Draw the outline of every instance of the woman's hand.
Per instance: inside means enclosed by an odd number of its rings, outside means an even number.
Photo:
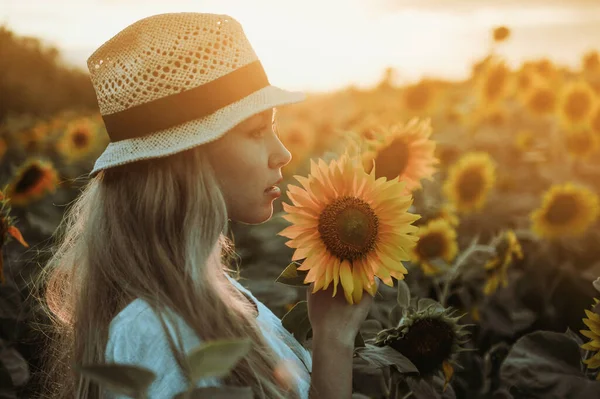
[[[307,293],[308,313],[313,332],[313,339],[317,336],[335,340],[347,344],[353,345],[355,337],[359,330],[360,325],[365,319],[374,300],[372,296],[365,291],[360,302],[352,305],[348,304],[339,286],[335,297],[332,297],[333,291],[332,285],[326,290],[320,290],[311,295],[314,283],[309,286]],[[375,278],[378,288],[380,283],[377,277]]]

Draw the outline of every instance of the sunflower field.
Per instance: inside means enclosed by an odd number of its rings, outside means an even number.
[[[230,233],[239,255],[240,282],[275,313],[300,342],[310,348],[311,330],[306,317],[305,287],[313,281],[315,290],[332,286],[352,304],[365,295],[375,295],[375,302],[354,344],[353,398],[600,398],[600,108],[600,52],[583,53],[578,68],[562,67],[547,59],[531,60],[513,68],[495,51],[507,40],[516,40],[507,27],[498,27],[490,33],[491,51],[473,65],[470,77],[460,81],[428,79],[402,86],[394,84],[391,70],[385,71],[378,86],[368,89],[349,88],[325,94],[309,94],[306,102],[277,109],[277,131],[294,158],[284,169],[283,195],[271,220],[256,227],[232,223]],[[52,87],[31,88],[30,79],[14,80],[14,66],[2,62],[6,46],[0,48],[0,87],[15,94],[18,106],[3,98],[0,131],[0,251],[0,398],[28,397],[36,388],[35,373],[42,339],[36,334],[35,323],[44,322],[28,297],[30,278],[47,259],[49,241],[70,202],[76,197],[96,159],[109,142],[102,120],[95,106],[77,107],[89,99],[89,88],[83,82],[74,101],[43,109],[18,94],[22,89],[33,99],[51,97]]]

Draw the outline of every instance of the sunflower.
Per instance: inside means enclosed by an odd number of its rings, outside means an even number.
[[[55,192],[59,179],[58,174],[51,162],[38,159],[29,159],[17,170],[8,187],[5,195],[9,197],[12,205],[21,207],[26,205],[41,198],[47,194]]]
[[[15,220],[10,214],[11,209],[9,203],[9,199],[0,191],[0,284],[5,284],[5,279],[3,271],[3,261],[2,250],[4,246],[11,238],[17,241],[25,247],[29,247],[29,244],[24,240],[20,231],[14,224]]]
[[[582,57],[582,67],[583,71],[592,74],[600,72],[600,54],[596,51],[592,51],[585,53]]]
[[[56,143],[56,150],[68,163],[80,160],[88,156],[95,147],[96,143],[96,126],[90,118],[81,117],[76,119],[72,120],[67,123],[62,136]]]
[[[508,285],[507,276],[507,272],[508,268],[512,263],[515,258],[519,259],[523,259],[523,255],[522,250],[514,231],[509,230],[500,236],[495,246],[497,255],[485,263],[484,267],[487,279],[484,289],[485,295],[489,295],[495,292],[500,284],[504,287]]]
[[[577,236],[583,234],[587,229],[596,219],[598,215],[599,205],[599,201],[598,197],[594,192],[587,188],[570,183],[566,183],[561,185],[554,185],[544,194],[542,206],[531,213],[530,218],[532,222],[532,231],[536,234],[541,237],[553,239],[563,236]]]
[[[416,84],[408,86],[404,89],[403,96],[403,103],[407,110],[414,113],[426,113],[431,109],[435,101],[435,89],[432,83],[426,80],[424,80]]]
[[[504,41],[509,37],[510,33],[510,29],[504,26],[500,26],[493,29],[493,40],[496,42],[500,42]]]
[[[580,124],[586,121],[590,116],[596,105],[596,95],[589,85],[589,84],[584,81],[579,81],[566,85],[562,92],[559,103],[559,113],[563,123],[567,126],[571,126]]]
[[[555,109],[557,100],[555,92],[552,88],[547,85],[536,85],[536,87],[532,88],[524,100],[524,105],[532,114],[540,116],[547,115],[553,113]]]
[[[372,113],[367,114],[367,115],[360,118],[349,126],[348,127],[349,130],[356,133],[363,140],[368,142],[369,141],[376,140],[382,133],[384,126],[381,120],[376,116]]]
[[[431,212],[427,217],[426,223],[427,222],[438,219],[442,219],[447,221],[450,225],[454,227],[458,226],[460,222],[459,218],[456,213],[456,210],[453,205],[449,203],[445,203],[445,204]],[[423,221],[421,218],[416,224]],[[420,224],[425,224],[424,222]]]
[[[38,122],[33,126],[19,133],[17,138],[17,142],[20,147],[24,150],[29,153],[33,153],[40,152],[44,150],[47,138],[50,132],[50,126],[45,122]]]
[[[420,179],[431,179],[436,170],[434,165],[440,162],[434,157],[436,142],[430,139],[432,132],[430,121],[426,119],[421,121],[415,118],[404,124],[396,124],[385,130],[373,141],[367,142],[368,148],[362,155],[363,165],[366,172],[370,174],[374,163],[375,167],[376,178],[385,177],[389,180],[397,180],[406,182],[405,192],[411,192],[421,187]]]
[[[565,146],[568,152],[575,158],[582,159],[586,159],[598,149],[599,145],[599,139],[589,128],[579,128],[565,132],[564,137]]]
[[[448,263],[453,261],[458,251],[457,238],[457,234],[449,221],[439,218],[430,221],[424,226],[420,227],[418,234],[419,239],[412,251],[412,260],[420,265],[425,275],[435,275],[441,272],[440,268],[435,265],[434,260],[441,259]]]
[[[592,311],[586,309],[585,312],[587,318],[583,318],[583,322],[590,330],[580,330],[581,334],[590,339],[590,341],[580,346],[582,349],[594,352],[592,356],[582,362],[590,369],[596,369],[600,367],[600,315]],[[594,298],[595,303],[594,307],[598,306],[599,300]],[[598,373],[595,379],[600,381],[600,373]]]
[[[326,290],[333,280],[333,297],[336,293],[339,282],[342,286],[346,300],[351,304],[361,301],[364,288],[372,296],[377,289],[373,276],[378,276],[387,286],[394,287],[392,278],[403,279],[407,271],[401,261],[410,259],[409,253],[418,238],[414,235],[419,228],[411,224],[421,217],[407,212],[412,202],[411,195],[403,195],[405,183],[383,178],[375,179],[375,169],[368,175],[361,167],[359,157],[350,157],[347,152],[338,159],[331,161],[328,166],[321,158],[317,163],[311,159],[311,172],[308,177],[294,176],[304,188],[288,185],[288,196],[294,205],[282,204],[287,214],[282,217],[293,224],[277,234],[292,239],[285,244],[295,250],[292,260],[306,259],[297,270],[308,271],[304,283],[314,283],[313,293],[321,289]]]
[[[480,209],[485,203],[488,193],[492,189],[496,175],[495,167],[491,158],[487,153],[479,152],[472,152],[465,155],[459,159],[457,163],[450,168],[449,174],[447,179],[443,186],[443,190],[446,196],[456,208],[458,212],[468,212]]]
[[[439,160],[440,164],[439,165],[445,168],[448,167],[457,161],[461,154],[461,149],[457,146],[453,144],[449,143],[441,142],[436,142],[435,157]]]
[[[509,83],[510,71],[503,61],[493,61],[487,65],[486,70],[480,78],[478,83],[479,85],[479,92],[482,103],[487,105],[496,103],[506,96]]]
[[[388,346],[399,352],[410,360],[419,371],[421,377],[428,377],[442,371],[445,377],[446,386],[453,374],[453,364],[456,364],[456,357],[460,352],[467,351],[461,346],[469,341],[465,338],[469,333],[457,322],[465,315],[455,316],[456,309],[450,308],[443,308],[438,302],[428,306],[421,304],[428,303],[420,300],[418,309],[408,308],[406,314],[401,320],[398,326],[380,331],[373,340],[374,344],[379,347]]]
[[[508,109],[504,106],[497,104],[489,106],[485,106],[476,113],[476,119],[480,125],[485,125],[497,128],[500,128],[506,125],[509,120],[510,116]]]

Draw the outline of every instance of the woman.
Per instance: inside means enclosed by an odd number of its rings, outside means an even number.
[[[224,234],[229,219],[248,224],[265,223],[272,215],[272,203],[279,195],[279,189],[272,187],[281,180],[281,170],[292,158],[272,128],[275,107],[303,100],[303,95],[271,86],[239,23],[229,16],[195,13],[160,14],[137,21],[109,40],[89,57],[88,66],[110,142],[96,162],[87,186],[62,222],[60,242],[43,275],[48,284],[45,297],[55,322],[57,336],[47,357],[47,394],[53,398],[107,398],[110,393],[70,370],[71,364],[124,363],[150,368],[158,377],[150,387],[149,398],[170,398],[186,389],[184,355],[203,341],[232,338],[251,338],[253,348],[225,379],[202,379],[196,386],[234,385],[251,387],[258,398],[349,398],[351,394],[351,368],[354,337],[373,300],[367,294],[359,305],[349,306],[341,295],[332,298],[332,290],[307,293],[309,314],[313,330],[312,356],[281,326],[280,320],[227,273],[227,259],[233,249]],[[277,376],[292,375],[288,385]]]

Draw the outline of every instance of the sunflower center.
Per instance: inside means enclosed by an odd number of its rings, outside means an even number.
[[[481,193],[484,187],[485,180],[482,175],[478,169],[472,168],[474,169],[469,169],[463,172],[458,180],[457,190],[462,200],[462,201],[469,202],[475,200]]]
[[[545,219],[552,224],[564,224],[569,222],[576,216],[579,205],[577,201],[573,197],[569,195],[559,195],[554,198],[545,215]]]
[[[87,145],[88,141],[88,135],[81,131],[77,131],[73,136],[73,144],[78,148],[83,148]]]
[[[36,166],[32,166],[26,170],[15,186],[15,193],[21,193],[25,192],[29,189],[35,184],[39,181],[43,174],[42,170]]]
[[[593,140],[591,132],[583,131],[579,131],[567,134],[566,144],[568,148],[573,154],[578,155],[583,155],[590,151],[591,148],[593,148]]]
[[[374,249],[378,231],[378,218],[371,206],[361,199],[350,196],[344,196],[337,199],[326,207],[321,213],[319,218],[318,229],[322,240],[329,251],[338,258],[352,260],[362,257]]]
[[[443,235],[437,232],[433,232],[420,237],[417,243],[416,250],[419,256],[423,259],[434,259],[443,255],[446,245],[446,241]]]
[[[418,369],[421,374],[429,374],[440,369],[444,360],[448,360],[452,354],[452,350],[456,337],[454,330],[449,324],[440,318],[428,318],[417,319],[410,327],[408,331],[401,339],[390,343],[390,346],[400,352],[410,360]]]
[[[386,147],[379,151],[375,159],[376,173],[376,178],[385,177],[389,180],[395,179],[402,175],[408,164],[410,153],[409,144],[402,138],[396,138]]]
[[[549,90],[545,89],[541,89],[535,93],[532,97],[531,102],[531,108],[536,111],[540,113],[545,113],[551,111],[554,106],[555,100],[553,93]]]
[[[589,97],[586,93],[577,91],[572,93],[568,98],[566,105],[566,112],[569,117],[573,120],[580,120],[586,115],[589,110],[591,101]]]

